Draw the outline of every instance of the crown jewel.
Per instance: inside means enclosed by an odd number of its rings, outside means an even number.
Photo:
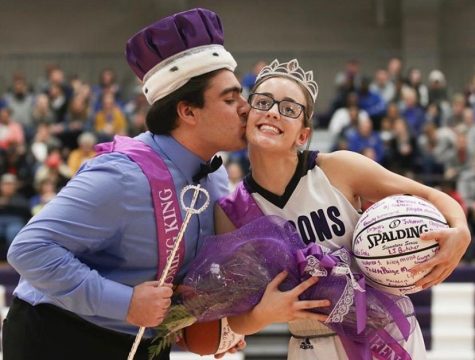
[[[300,83],[307,89],[311,96],[315,103],[318,93],[318,85],[313,79],[313,72],[312,70],[306,72],[300,67],[297,59],[293,59],[288,62],[280,63],[276,58],[268,65],[263,68],[257,76],[256,82],[265,77],[272,76],[282,76],[290,78]]]

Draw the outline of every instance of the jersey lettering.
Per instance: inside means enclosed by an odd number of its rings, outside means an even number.
[[[312,211],[309,215],[302,215],[298,217],[296,223],[291,222],[299,232],[301,237],[306,244],[317,241],[317,236],[320,242],[331,239],[335,236],[342,237],[346,232],[345,223],[340,218],[341,214],[338,208],[334,206],[330,206],[326,210],[322,209],[316,211]]]

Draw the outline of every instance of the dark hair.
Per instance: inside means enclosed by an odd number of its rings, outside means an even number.
[[[191,78],[186,84],[165,97],[156,101],[152,106],[147,114],[146,119],[147,128],[154,134],[161,135],[170,135],[171,131],[178,127],[177,116],[177,106],[180,101],[184,101],[201,109],[204,105],[204,91],[208,88],[210,81],[221,69],[207,73]]]

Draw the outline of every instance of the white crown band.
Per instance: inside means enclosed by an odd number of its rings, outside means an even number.
[[[237,65],[233,57],[222,45],[212,44],[193,48],[183,51],[160,63],[147,72],[143,79],[143,92],[150,105],[170,94],[187,83],[193,77],[201,75],[222,68],[234,71]]]
[[[263,68],[257,76],[256,81],[257,82],[261,79],[267,77],[278,76],[282,76],[293,79],[303,85],[307,90],[315,103],[318,93],[318,85],[313,79],[313,71],[311,70],[306,72],[300,67],[297,59],[293,59],[288,62],[280,63],[276,58],[268,65]]]

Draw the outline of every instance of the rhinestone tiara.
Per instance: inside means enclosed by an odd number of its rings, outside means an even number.
[[[313,79],[313,71],[311,70],[306,72],[300,67],[297,59],[293,59],[288,62],[280,63],[276,58],[268,65],[263,68],[257,76],[256,82],[263,78],[271,76],[282,76],[290,78],[300,83],[307,89],[315,103],[318,93],[318,84]]]

